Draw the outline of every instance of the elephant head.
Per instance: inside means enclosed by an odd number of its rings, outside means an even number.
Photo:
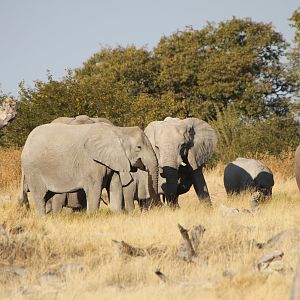
[[[122,133],[121,137],[126,154],[130,161],[132,166],[131,171],[134,171],[134,168],[139,168],[139,169],[148,171],[150,184],[149,185],[149,191],[153,199],[155,199],[158,192],[158,163],[156,155],[151,144],[149,140],[143,131],[138,127],[115,127]],[[123,186],[126,185],[126,179],[123,177],[130,176],[130,183],[132,179],[130,173],[122,173],[121,171],[120,176]],[[126,137],[124,140],[124,136]]]
[[[132,182],[132,177],[129,171],[133,171],[137,168],[148,171],[152,181],[151,190],[153,194],[157,194],[158,178],[158,162],[154,151],[145,133],[138,127],[118,127],[102,123],[101,126],[108,128],[100,133],[95,128],[93,133],[89,132],[89,137],[85,143],[85,147],[91,155],[93,159],[105,165],[114,171],[120,172],[119,173],[122,185],[125,186]]]
[[[202,175],[202,166],[211,156],[216,146],[217,138],[213,129],[205,122],[196,118],[189,118],[182,120],[175,118],[167,118],[163,121],[155,121],[151,123],[146,127],[145,132],[149,139],[156,153],[158,159],[160,171],[160,190],[159,192],[165,195],[167,202],[171,203],[179,197],[177,191],[178,185],[178,171],[181,166],[191,168],[191,172],[200,169]]]

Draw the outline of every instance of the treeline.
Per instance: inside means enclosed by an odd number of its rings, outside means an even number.
[[[46,82],[36,81],[33,88],[26,87],[24,83],[20,84],[17,119],[1,132],[0,143],[5,146],[22,146],[31,130],[38,125],[49,122],[59,116],[73,116],[81,114],[108,118],[117,125],[124,126],[136,125],[144,128],[150,121],[163,119],[167,116],[184,118],[190,116],[198,117],[210,122],[217,129],[221,146],[233,147],[233,143],[239,143],[244,152],[251,153],[259,151],[275,154],[294,148],[299,142],[298,124],[294,118],[297,113],[297,105],[290,100],[296,99],[300,80],[299,54],[300,46],[300,16],[298,8],[290,19],[296,30],[295,48],[290,48],[280,33],[276,32],[270,24],[254,22],[250,19],[233,19],[215,24],[209,23],[202,29],[198,30],[188,27],[169,36],[163,36],[152,50],[130,46],[126,47],[104,48],[90,58],[78,69],[70,70],[62,80],[54,80],[50,73]],[[223,160],[229,159],[218,155]]]

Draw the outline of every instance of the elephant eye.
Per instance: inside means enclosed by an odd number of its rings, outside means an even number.
[[[136,151],[140,151],[142,148],[142,147],[138,145],[136,148]]]

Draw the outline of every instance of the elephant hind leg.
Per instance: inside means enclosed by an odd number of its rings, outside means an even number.
[[[46,186],[42,180],[40,176],[36,175],[32,176],[28,182],[28,187],[32,196],[34,200],[35,206],[39,215],[45,215],[46,213],[46,202],[53,193],[49,192]]]
[[[199,200],[203,201],[202,202],[211,206],[211,201],[207,186],[204,176],[202,172],[202,167],[199,168],[193,171],[192,180],[193,178],[193,185]]]

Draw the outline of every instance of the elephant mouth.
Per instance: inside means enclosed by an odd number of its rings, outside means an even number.
[[[139,169],[144,171],[148,171],[147,167],[144,165],[141,159],[142,158],[138,158],[135,163],[131,165],[131,172],[136,172],[138,168]]]

